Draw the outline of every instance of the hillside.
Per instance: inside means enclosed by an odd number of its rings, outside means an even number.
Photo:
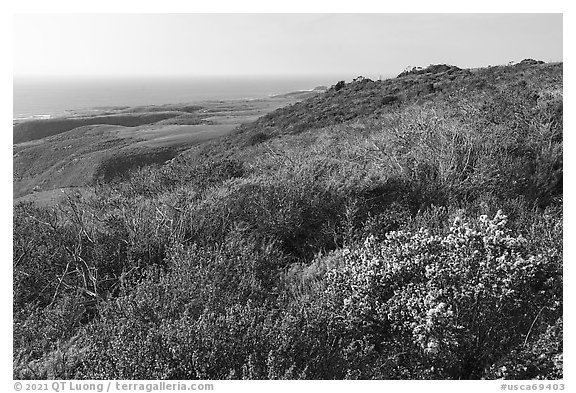
[[[42,195],[61,188],[83,187],[100,180],[109,181],[114,178],[123,176],[131,170],[142,166],[165,163],[184,150],[229,133],[241,123],[251,121],[268,112],[295,101],[297,97],[286,97],[274,99],[221,102],[206,102],[193,105],[172,105],[106,108],[98,109],[93,112],[79,113],[65,117],[18,122],[13,128],[14,198],[34,200],[34,194]]]
[[[193,115],[227,128],[220,136],[194,144],[181,143],[177,132],[170,131],[171,160],[159,159],[142,149],[147,165],[132,165],[125,150],[159,145],[164,127],[176,127],[178,117],[166,118],[148,126],[89,125],[16,146],[21,173],[33,179],[65,172],[66,153],[56,150],[35,164],[35,147],[65,146],[86,159],[112,145],[117,155],[108,157],[97,181],[83,187],[81,194],[68,189],[60,202],[46,207],[27,201],[14,204],[14,378],[91,379],[562,379],[563,371],[563,64],[526,61],[514,65],[468,70],[446,65],[412,68],[389,80],[373,81],[360,77],[349,83],[337,81],[327,90],[263,113],[238,111],[246,121],[239,122],[223,108],[192,108]],[[134,167],[120,176],[105,176],[122,168]],[[70,170],[68,177],[94,176]]]
[[[167,112],[135,114],[116,114],[105,116],[98,116],[67,118],[45,119],[28,121],[13,125],[13,143],[16,144],[41,139],[50,136],[69,131],[79,127],[91,125],[112,125],[132,127],[148,124],[179,116],[186,112],[176,112]]]
[[[562,64],[529,65],[519,64],[511,67],[493,67],[472,72],[454,67],[430,67],[414,73],[401,74],[396,78],[379,81],[373,81],[359,77],[350,83],[334,86],[326,93],[267,114],[256,121],[240,128],[239,133],[251,134],[251,138],[259,139],[281,134],[296,133],[338,124],[359,118],[376,117],[389,113],[400,106],[423,103],[434,100],[453,99],[464,92],[469,95],[474,94],[484,95],[486,101],[495,100],[494,94],[504,94],[505,90],[518,91],[525,95],[529,89],[538,89],[544,85],[549,89],[562,89]]]

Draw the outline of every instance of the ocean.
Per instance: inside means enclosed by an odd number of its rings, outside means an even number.
[[[108,107],[191,103],[209,100],[228,100],[265,98],[271,95],[311,89],[317,86],[334,84],[338,81],[333,77],[211,77],[207,78],[171,78],[83,79],[77,78],[15,79],[13,86],[13,120],[36,118],[47,118]]]

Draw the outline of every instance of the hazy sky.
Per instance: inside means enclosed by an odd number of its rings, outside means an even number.
[[[330,75],[374,77],[399,73],[408,66],[425,66],[432,63],[447,63],[465,67],[493,65],[530,58],[552,61],[562,61],[562,14],[19,14],[14,17],[14,76],[122,76],[245,75]]]

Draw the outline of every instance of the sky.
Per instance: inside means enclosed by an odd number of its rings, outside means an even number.
[[[329,75],[374,77],[396,75],[407,67],[446,63],[468,68],[502,64],[527,58],[549,61],[562,61],[562,14],[15,14],[14,19],[14,50],[13,73],[15,77],[114,77],[247,76],[279,76]]]

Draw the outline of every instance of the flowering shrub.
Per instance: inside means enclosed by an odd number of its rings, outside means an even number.
[[[327,292],[331,298],[332,306],[347,322],[351,331],[359,329],[364,337],[371,337],[372,343],[388,356],[392,356],[397,364],[389,369],[390,377],[401,377],[401,368],[407,368],[406,362],[410,362],[410,377],[451,378],[480,378],[489,367],[512,349],[523,345],[561,317],[562,294],[561,264],[555,252],[529,255],[525,252],[526,238],[513,235],[506,227],[507,218],[499,211],[492,220],[483,215],[472,224],[457,218],[447,233],[439,235],[424,229],[416,232],[398,231],[390,233],[381,242],[370,236],[362,247],[345,252],[340,267],[328,273]]]

